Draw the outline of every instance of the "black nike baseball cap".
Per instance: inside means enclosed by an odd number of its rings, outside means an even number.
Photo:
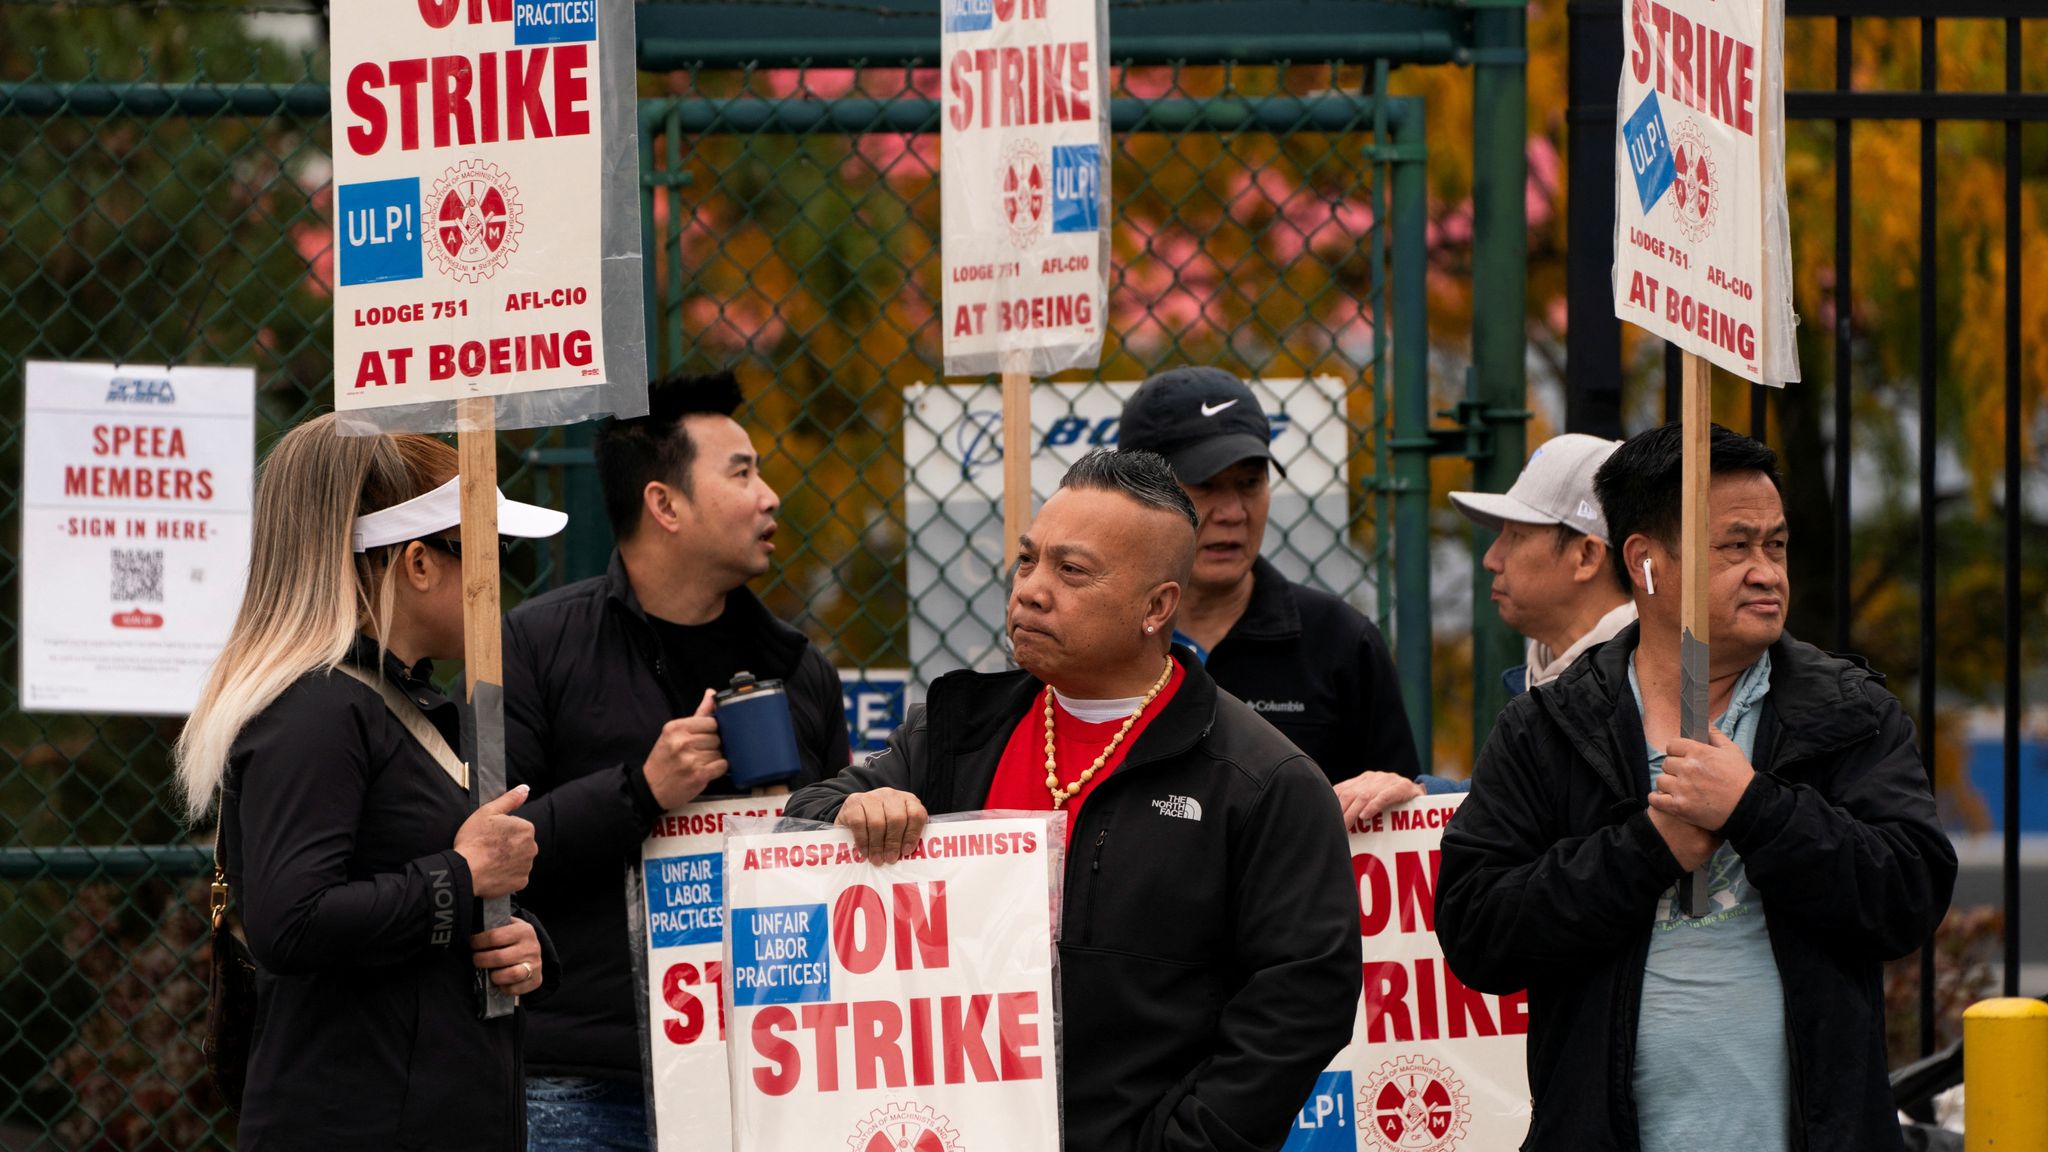
[[[1119,449],[1148,450],[1166,457],[1181,483],[1202,484],[1230,466],[1247,459],[1266,459],[1284,478],[1285,470],[1271,454],[1271,424],[1247,384],[1224,370],[1204,366],[1188,366],[1168,370],[1146,380],[1124,405],[1120,422]]]

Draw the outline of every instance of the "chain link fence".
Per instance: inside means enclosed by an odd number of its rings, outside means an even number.
[[[259,447],[330,403],[331,241],[326,71],[317,25],[271,28],[228,5],[152,17],[113,8],[0,5],[0,470],[0,965],[0,1147],[140,1149],[231,1145],[233,1127],[203,1074],[205,847],[179,820],[168,753],[178,720],[24,713],[17,705],[23,366],[28,359],[255,365]],[[966,460],[906,459],[907,389],[939,383],[937,74],[901,68],[704,68],[642,75],[642,154],[651,336],[658,371],[737,367],[767,476],[784,497],[780,563],[763,588],[772,609],[804,627],[844,669],[909,668],[915,658],[957,662],[961,618],[923,618],[946,650],[913,654],[911,632],[935,598],[912,584],[913,504],[923,497],[952,516],[933,476],[963,476]],[[1267,64],[1114,68],[1116,247],[1103,368],[1076,381],[1073,412],[1089,411],[1091,381],[1133,381],[1175,363],[1206,363],[1270,380],[1334,380],[1334,395],[1298,384],[1288,414],[1335,478],[1335,496],[1305,508],[1282,542],[1302,571],[1385,620],[1388,488],[1387,296],[1384,67]],[[588,510],[587,428],[503,435],[500,472],[514,497]],[[505,603],[602,567],[609,539],[588,521],[565,540],[515,546],[505,565]],[[1064,428],[1084,441],[1110,432],[1086,412]],[[954,428],[925,429],[940,450],[962,451]]]

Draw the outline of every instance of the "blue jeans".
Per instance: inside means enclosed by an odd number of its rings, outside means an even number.
[[[638,1083],[577,1077],[531,1077],[525,1082],[528,1117],[528,1152],[648,1152],[649,1146],[643,1089]]]

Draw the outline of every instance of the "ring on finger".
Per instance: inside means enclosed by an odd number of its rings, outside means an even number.
[[[529,962],[521,962],[522,974],[522,983],[532,978],[533,972],[533,965]]]

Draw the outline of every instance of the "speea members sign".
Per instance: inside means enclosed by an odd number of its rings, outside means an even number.
[[[605,169],[600,76],[602,53],[632,48],[606,44],[599,34],[599,0],[353,0],[332,10],[336,408],[342,412],[570,388],[607,379],[601,272]]]
[[[1491,1152],[1520,1146],[1531,1118],[1525,1054],[1528,1013],[1525,993],[1498,996],[1470,990],[1448,969],[1434,932],[1435,897],[1442,830],[1464,797],[1460,794],[1422,797],[1382,813],[1350,835],[1364,959],[1363,985],[1351,1042],[1319,1078],[1314,1093],[1296,1116],[1283,1152]]]
[[[947,375],[985,374],[1016,366],[1037,375],[1097,365],[1103,333],[1109,241],[1109,152],[1105,9],[1102,0],[942,0],[942,244],[944,369]]]
[[[30,361],[27,365],[21,497],[20,702],[24,710],[157,715],[189,714],[238,614],[249,562],[253,495],[255,376],[250,368],[176,367]]]
[[[726,991],[735,1148],[747,1152],[814,1152],[818,1149],[933,1152],[1058,1152],[1060,1144],[1054,941],[1061,835],[1047,817],[985,813],[934,820],[903,860],[883,867],[864,861],[846,830],[810,824],[800,831],[756,832],[736,824],[724,844]]]
[[[1617,136],[1614,292],[1616,315],[1749,380],[1775,385],[1799,379],[1790,294],[1789,227],[1785,193],[1782,82],[1782,0],[1628,0],[1623,23],[1624,49]]]

